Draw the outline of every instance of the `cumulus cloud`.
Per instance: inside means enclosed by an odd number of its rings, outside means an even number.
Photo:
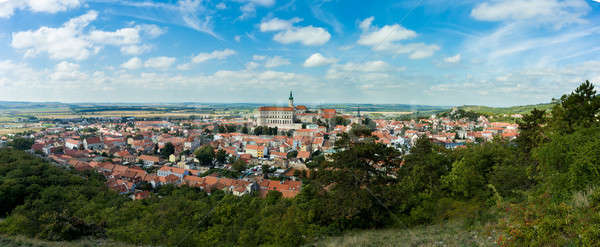
[[[259,27],[262,32],[273,31],[277,31],[291,29],[295,23],[302,21],[302,19],[296,17],[289,20],[284,20],[274,17],[276,18],[269,19],[271,20],[261,22],[261,23]]]
[[[121,63],[121,67],[126,69],[133,70],[138,69],[142,67],[142,63],[141,59],[137,57],[133,57],[126,62],[122,64]]]
[[[461,54],[456,54],[455,56],[447,57],[443,60],[447,63],[457,63],[461,61]]]
[[[187,70],[191,69],[191,64],[189,63],[183,63],[185,64],[181,64],[177,66],[177,69],[180,70]]]
[[[303,65],[305,67],[315,67],[322,66],[334,63],[338,60],[334,58],[327,58],[322,55],[319,53],[315,53],[310,56],[310,57],[306,59]]]
[[[150,58],[144,62],[144,67],[148,68],[159,69],[166,69],[170,67],[175,61],[176,59],[173,57],[159,56],[161,57],[156,57]]]
[[[323,28],[311,26],[299,27],[294,25],[303,20],[299,18],[293,18],[289,20],[284,20],[276,18],[273,18],[268,20],[263,20],[260,25],[260,30],[263,32],[277,32],[272,39],[282,44],[300,43],[306,46],[322,45],[329,41],[331,37],[330,33]]]
[[[374,17],[369,17],[359,23],[359,27],[362,31],[362,34],[357,42],[358,44],[371,47],[373,50],[378,51],[392,52],[398,54],[409,54],[409,58],[414,59],[419,59],[432,56],[436,51],[440,49],[438,45],[430,45],[423,43],[411,43],[403,44],[398,41],[410,40],[417,37],[417,33],[398,24],[386,25],[380,28],[372,25]]]
[[[195,63],[199,63],[214,59],[222,60],[226,58],[235,54],[237,53],[233,50],[229,49],[225,49],[223,50],[216,50],[210,53],[200,53],[192,58],[192,62]]]
[[[290,61],[287,59],[283,58],[279,56],[275,56],[266,60],[265,65],[266,68],[271,68],[290,64]]]
[[[342,78],[351,77],[361,76],[364,78],[368,78],[373,79],[376,75],[379,77],[389,77],[386,72],[400,71],[405,69],[403,68],[396,68],[383,61],[378,60],[361,63],[350,62],[343,64],[333,64],[327,72],[326,77],[328,79],[338,79]]]
[[[256,62],[252,61],[251,61],[247,63],[246,62],[245,68],[246,66],[246,70],[254,70],[258,68],[259,66],[260,68],[260,64]]]
[[[64,61],[62,61],[55,66],[55,68],[54,72],[50,75],[50,79],[54,80],[55,81],[72,81],[83,80],[87,78],[87,75],[84,73],[79,71],[80,66],[77,64],[72,63]]]
[[[146,52],[150,51],[153,48],[149,45],[144,45],[134,45],[122,46],[120,49],[121,53],[128,55],[139,55]]]
[[[161,29],[154,25],[141,25],[119,29],[115,31],[94,30],[86,32],[86,27],[93,21],[97,19],[98,15],[97,11],[90,11],[85,14],[71,19],[58,28],[46,27],[41,27],[36,30],[31,30],[12,33],[12,37],[11,46],[16,49],[24,51],[26,57],[36,56],[40,53],[47,53],[51,59],[69,59],[82,60],[87,58],[91,55],[97,53],[103,46],[108,45],[123,47],[122,52],[126,54],[139,54],[150,49],[145,45],[140,45],[142,41],[142,34],[151,37],[155,37],[163,33]]]
[[[35,12],[55,13],[79,7],[82,3],[78,0],[4,0],[0,2],[0,18],[7,18],[11,17],[16,9],[26,9]]]

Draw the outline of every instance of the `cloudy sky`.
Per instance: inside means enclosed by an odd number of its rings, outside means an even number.
[[[573,89],[585,79],[600,84],[600,2],[590,0],[418,0],[414,1],[314,0],[232,0],[129,1],[125,0],[0,0],[0,100],[82,102],[244,102],[285,103],[289,89],[294,91],[297,102],[310,104],[327,103],[382,103],[448,105],[475,104],[501,106],[547,102]]]

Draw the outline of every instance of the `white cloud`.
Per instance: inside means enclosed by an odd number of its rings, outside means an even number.
[[[64,61],[61,62],[55,66],[55,68],[54,72],[50,75],[50,79],[54,80],[55,81],[71,81],[84,80],[88,77],[87,76],[86,74],[79,71],[80,66],[77,64],[72,63]]]
[[[191,63],[184,63],[186,64],[181,64],[177,66],[177,69],[180,70],[190,70],[191,68]]]
[[[323,56],[319,53],[315,53],[310,56],[310,57],[306,59],[303,65],[305,67],[314,67],[323,66],[329,64],[334,63],[338,60],[334,58],[327,58]]]
[[[526,20],[536,22],[547,22],[554,23],[559,26],[571,23],[582,23],[586,21],[581,18],[591,10],[590,6],[583,0],[505,0],[503,1],[486,1],[476,6],[471,12],[471,16],[477,20],[488,21],[522,21]]]
[[[385,77],[390,77],[385,73],[396,71],[401,71],[405,68],[396,68],[383,61],[378,60],[361,63],[356,63],[350,62],[343,64],[333,64],[329,69],[325,77],[328,79],[336,79],[354,77],[360,76],[364,79],[369,78],[373,79],[376,75],[378,78]]]
[[[122,64],[121,63],[121,67],[126,69],[133,70],[138,69],[142,67],[142,60],[137,57],[133,57],[126,62]]]
[[[79,7],[82,3],[78,0],[2,0],[0,3],[0,18],[7,18],[11,17],[16,9],[28,9],[34,12],[38,12],[55,13],[62,11]]]
[[[56,28],[42,27],[34,31],[26,31],[13,33],[11,45],[14,49],[25,50],[25,56],[34,56],[41,52],[46,52],[54,59],[65,59],[69,58],[79,60],[86,59],[93,51],[93,44],[90,40],[86,39],[83,33],[83,29],[92,21],[96,19],[98,14],[94,11],[91,11],[81,16],[72,19],[65,23],[62,27]]]
[[[166,29],[160,28],[159,26],[152,24],[143,24],[135,26],[135,28],[146,34],[151,38],[155,38],[162,35],[162,34],[166,33]]]
[[[246,63],[245,68],[246,66],[246,70],[254,70],[259,67],[260,67],[260,64],[253,61],[249,61],[251,62]]]
[[[214,37],[219,38],[219,36],[213,31],[212,12],[207,5],[211,2],[210,1],[194,0],[181,0],[177,1],[169,1],[167,2],[177,2],[175,3],[162,3],[166,1],[111,1],[117,4],[138,8],[153,9],[150,11],[144,11],[140,12],[137,8],[132,10],[136,12],[126,13],[129,15],[145,19],[167,23],[180,26],[188,27],[197,31],[206,33]]]
[[[146,52],[150,51],[153,48],[149,45],[127,45],[129,46],[124,46],[120,48],[121,53],[129,55],[139,55]]]
[[[287,59],[283,58],[279,56],[275,56],[266,60],[265,65],[266,68],[271,68],[290,64],[290,61]]]
[[[222,10],[227,8],[226,4],[222,2],[218,4],[215,6],[216,8]]]
[[[269,7],[275,4],[275,0],[242,0],[238,2],[246,2],[239,8],[242,12],[242,14],[239,18],[243,20],[252,17],[254,17],[256,13],[256,6]]]
[[[95,30],[89,33],[89,40],[95,43],[100,44],[107,44],[116,46],[136,44],[140,42],[139,30],[132,28],[124,28],[116,30],[115,32],[108,31]]]
[[[175,61],[176,59],[173,57],[159,56],[161,57],[157,57],[149,58],[149,59],[145,61],[144,66],[148,68],[161,69],[166,69],[170,67]]]
[[[200,53],[192,58],[192,62],[195,63],[199,63],[204,62],[208,60],[215,59],[221,60],[233,55],[237,53],[234,50],[228,49],[221,50],[223,51],[216,50],[210,53]]]
[[[260,30],[263,32],[269,32],[273,31],[277,32],[272,39],[283,44],[298,43],[308,46],[325,44],[331,37],[330,33],[323,28],[310,26],[298,27],[293,25],[303,20],[299,18],[293,18],[289,20],[282,20],[277,18],[273,18],[269,20],[263,20],[260,25]]]
[[[152,38],[162,34],[163,30],[154,25],[138,25],[134,27],[123,28],[115,31],[92,30],[89,34],[85,32],[86,27],[93,21],[97,19],[98,15],[97,11],[89,11],[88,13],[71,19],[58,28],[42,27],[36,30],[31,30],[12,33],[12,37],[11,46],[16,49],[24,51],[26,57],[35,56],[41,53],[47,53],[53,59],[68,59],[83,60],[96,53],[106,45],[118,46],[122,47],[121,51],[125,54],[139,54],[149,50],[149,46],[139,44],[143,41],[140,32]]]
[[[241,36],[240,35],[236,35],[234,38],[236,42],[240,42],[241,40]]]
[[[257,61],[261,61],[266,59],[266,56],[258,55],[253,55],[253,60]]]
[[[450,63],[457,63],[461,61],[461,54],[456,54],[455,56],[447,57],[444,59],[445,62]]]
[[[276,18],[269,19],[271,20],[261,22],[261,23],[259,27],[262,32],[273,31],[277,31],[291,29],[295,23],[302,21],[302,19],[296,17],[289,20],[284,20],[274,17]]]
[[[417,37],[417,33],[398,24],[386,25],[380,28],[371,25],[375,17],[369,17],[359,23],[359,28],[363,31],[357,43],[366,46],[370,46],[372,50],[379,51],[392,52],[398,54],[410,54],[408,58],[415,59],[419,59],[432,56],[436,51],[440,49],[438,45],[430,45],[423,43],[411,43],[403,44],[398,42],[401,41],[412,39]]]

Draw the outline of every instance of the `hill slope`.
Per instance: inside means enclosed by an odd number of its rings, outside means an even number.
[[[321,247],[348,246],[371,246],[375,247],[384,246],[482,246],[497,246],[496,241],[495,231],[483,230],[491,227],[473,227],[477,229],[467,230],[463,225],[456,221],[447,223],[427,226],[423,226],[407,229],[394,229],[372,230],[350,232],[342,236],[328,238],[313,245]]]

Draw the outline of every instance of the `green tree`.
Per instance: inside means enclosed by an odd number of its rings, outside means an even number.
[[[160,156],[164,159],[168,159],[170,155],[175,153],[175,146],[170,142],[169,142],[165,144],[163,148],[160,149]]]
[[[520,133],[516,140],[520,147],[527,153],[528,153],[542,142],[543,138],[542,126],[546,123],[545,111],[534,108],[529,114],[524,115],[522,119],[518,121]]]
[[[15,137],[12,142],[9,143],[9,145],[16,149],[21,150],[27,150],[31,149],[32,145],[34,144],[34,140],[31,138],[19,137]]]
[[[291,150],[293,151],[289,151],[286,155],[287,159],[289,159],[296,158],[298,154],[298,151],[296,150]]]
[[[247,169],[247,165],[245,161],[241,159],[237,159],[236,161],[232,163],[232,170],[233,170],[238,173],[243,171]]]
[[[554,128],[560,132],[567,133],[572,133],[576,127],[589,127],[593,124],[595,124],[598,119],[597,115],[598,115],[600,108],[600,99],[596,93],[593,84],[587,81],[580,85],[575,91],[568,95],[563,95],[558,102],[559,103],[552,110],[553,122]]]
[[[216,152],[215,157],[216,161],[221,164],[224,164],[227,160],[228,155],[226,151],[222,149],[220,149]]]
[[[196,157],[199,161],[201,165],[206,166],[212,166],[215,158],[215,152],[213,147],[209,145],[204,145],[197,149],[195,152]]]

